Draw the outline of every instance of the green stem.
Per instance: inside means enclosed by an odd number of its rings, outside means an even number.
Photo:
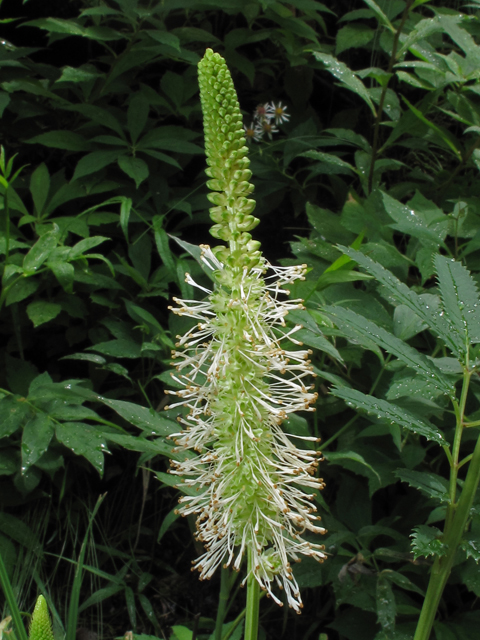
[[[470,512],[480,479],[480,436],[474,450],[457,508],[450,526],[445,531],[443,541],[448,550],[446,555],[436,559],[431,572],[429,584],[415,633],[414,640],[429,640],[436,613],[442,594],[452,568],[458,546],[460,542],[470,515]]]
[[[221,567],[221,581],[218,607],[216,620],[215,633],[215,640],[222,640],[222,634],[223,626],[226,614],[230,590],[230,572],[228,568]]]
[[[1,555],[0,556],[0,584],[4,592],[6,600],[8,604],[14,625],[15,630],[18,640],[28,640],[26,631],[21,618],[21,614],[18,607],[13,589],[10,582],[6,568]]]
[[[383,109],[388,88],[389,81],[388,80],[382,88],[382,92],[380,98],[375,121],[372,148],[372,155],[368,179],[368,192],[369,194],[372,190],[375,164],[378,150],[380,121],[382,117]],[[401,23],[395,33],[391,54],[387,71],[388,75],[392,73],[394,64],[395,62],[399,39],[412,4],[413,4],[413,0],[408,0],[401,19]]]
[[[445,527],[444,532],[448,531],[452,523],[455,514],[456,504],[456,493],[459,464],[460,448],[463,431],[465,410],[470,380],[471,376],[473,372],[466,370],[464,374],[461,395],[459,405],[454,401],[454,406],[456,418],[456,426],[452,454],[449,489],[449,503],[447,511]]]
[[[257,640],[258,635],[259,613],[260,588],[259,584],[254,575],[253,559],[251,550],[249,548],[248,557],[248,565],[249,575],[247,581],[247,592],[246,615],[244,640]]]

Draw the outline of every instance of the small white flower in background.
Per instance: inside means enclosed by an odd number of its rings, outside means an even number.
[[[265,121],[258,125],[260,126],[264,134],[268,136],[271,141],[273,137],[273,134],[278,132],[278,129],[275,124],[270,123],[270,122]]]
[[[247,140],[252,140],[260,141],[266,134],[272,141],[273,134],[279,131],[276,125],[289,121],[290,116],[287,112],[287,107],[282,105],[282,102],[276,103],[272,101],[257,106],[253,114],[253,122],[249,128],[245,127]]]
[[[263,128],[261,129],[258,128],[258,123],[251,122],[250,127],[244,126],[246,140],[249,144],[252,140],[260,141],[263,135]]]
[[[289,121],[290,117],[286,110],[286,106],[282,106],[282,101],[276,104],[272,101],[269,105],[270,111],[273,115],[274,120],[276,125],[283,124],[281,123]]]

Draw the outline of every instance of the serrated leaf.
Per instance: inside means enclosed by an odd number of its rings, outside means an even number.
[[[22,461],[22,471],[27,469],[39,459],[47,449],[54,433],[55,424],[48,415],[40,413],[25,424],[23,431],[21,447]]]
[[[108,449],[106,444],[105,435],[94,427],[81,422],[67,422],[56,425],[55,434],[58,441],[77,455],[85,457],[95,468],[101,476],[103,475],[104,461],[104,453],[108,453]]]
[[[448,503],[450,500],[448,492],[449,487],[447,481],[439,475],[428,472],[422,472],[409,469],[399,469],[394,473],[399,479],[418,489],[426,496],[438,500],[443,503]]]
[[[443,436],[434,425],[425,421],[405,410],[384,400],[367,395],[356,390],[343,387],[335,387],[331,389],[331,394],[344,400],[346,404],[355,408],[376,416],[377,418],[390,424],[396,424],[403,428],[423,436],[432,441],[444,446],[447,443]]]
[[[314,51],[313,54],[316,60],[324,64],[327,70],[339,80],[341,85],[352,91],[364,100],[369,107],[374,117],[376,117],[376,110],[373,102],[366,87],[356,74],[346,65],[330,55],[319,51]]]
[[[469,532],[470,533],[465,533],[463,538],[460,543],[460,547],[466,554],[467,558],[471,557],[477,564],[480,562],[480,536]]]
[[[463,345],[456,334],[452,333],[444,316],[440,315],[441,309],[433,308],[434,297],[425,295],[419,296],[380,264],[359,251],[347,247],[339,246],[338,248],[374,276],[378,283],[384,286],[378,290],[383,297],[393,304],[403,304],[408,307],[436,333],[455,354],[460,355],[463,351]]]
[[[438,254],[434,260],[438,278],[438,283],[447,322],[458,336],[458,339],[464,343],[464,348],[466,351],[468,343],[480,343],[480,301],[476,284],[469,272],[461,263]]]
[[[441,372],[432,361],[412,347],[378,325],[348,308],[342,307],[326,306],[321,311],[332,318],[337,325],[348,335],[352,327],[359,336],[366,338],[395,356],[425,379],[436,383],[443,392],[448,395],[454,395],[454,388],[444,377]]]
[[[447,548],[439,538],[443,535],[437,528],[424,525],[420,525],[415,527],[410,537],[412,538],[412,549],[415,561],[420,557],[427,557],[431,555],[441,557],[447,553]]]

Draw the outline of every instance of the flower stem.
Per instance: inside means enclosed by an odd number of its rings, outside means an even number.
[[[247,582],[247,594],[246,615],[244,640],[257,640],[258,634],[259,612],[260,588],[259,584],[255,577],[253,563],[253,554],[249,548],[248,557],[248,564],[249,576]]]
[[[375,166],[375,162],[378,154],[380,124],[383,114],[383,109],[388,88],[389,80],[383,85],[374,126],[374,135],[373,139],[371,160],[368,178],[368,194],[372,191]],[[387,73],[392,75],[394,63],[395,63],[399,39],[414,0],[407,0],[407,2],[398,28],[395,33],[392,47],[392,51],[389,62],[387,72]]]
[[[223,624],[225,619],[230,591],[231,586],[230,571],[228,568],[222,567],[221,572],[221,581],[218,607],[215,630],[215,640],[222,640],[222,636]]]
[[[431,572],[429,584],[415,633],[414,640],[429,640],[436,613],[443,591],[451,571],[457,550],[467,523],[480,478],[480,437],[479,435],[471,460],[458,504],[450,526],[446,525],[443,541],[448,550],[446,555],[436,559]]]

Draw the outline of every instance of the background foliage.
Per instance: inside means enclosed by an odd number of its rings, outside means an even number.
[[[306,606],[300,618],[263,600],[261,612],[262,637],[344,640],[399,640],[412,637],[434,555],[442,552],[440,536],[449,494],[449,466],[440,446],[453,440],[455,424],[450,403],[465,365],[465,322],[470,363],[476,362],[480,332],[475,324],[480,242],[480,2],[337,0],[277,0],[100,0],[38,3],[3,2],[0,11],[3,38],[0,44],[1,227],[0,365],[0,548],[23,609],[31,611],[38,588],[46,593],[60,634],[82,540],[86,540],[78,624],[108,638],[132,631],[181,640],[211,635],[220,579],[199,586],[188,566],[197,553],[188,522],[175,519],[176,493],[166,472],[172,449],[166,437],[177,430],[176,414],[163,413],[164,389],[170,387],[169,353],[183,325],[167,311],[171,295],[194,296],[184,274],[203,280],[194,245],[209,242],[203,144],[196,65],[208,45],[223,54],[232,72],[248,126],[258,103],[283,100],[291,118],[271,140],[251,144],[251,156],[260,225],[255,233],[270,261],[305,261],[312,270],[293,294],[305,298],[307,309],[291,318],[303,324],[302,339],[312,349],[320,396],[314,420],[292,419],[285,430],[322,435],[325,460],[320,467],[328,488],[317,498],[328,532],[325,542],[331,558],[321,567],[304,562],[295,568]],[[473,638],[479,623],[480,510],[474,505],[467,534],[442,601],[435,630],[437,640]],[[473,373],[465,412],[473,424],[480,414],[480,387]],[[473,452],[476,426],[463,433],[461,455]],[[440,305],[451,323],[440,327],[427,311]],[[239,591],[227,616],[229,623],[241,613],[244,599]],[[89,523],[99,495],[107,492],[88,537]],[[465,265],[449,275],[447,256]],[[465,468],[457,476],[460,491]]]

